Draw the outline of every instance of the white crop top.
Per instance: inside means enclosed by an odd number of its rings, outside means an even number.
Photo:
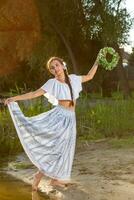
[[[55,78],[52,78],[48,80],[41,88],[42,89],[45,91],[44,95],[48,100],[48,101],[54,105],[56,105],[58,104],[58,100],[71,100],[71,95],[69,87],[67,83],[63,83],[59,81]],[[78,98],[79,96],[79,94],[82,90],[82,76],[77,75],[73,74],[70,74],[69,76],[71,85],[72,85],[73,94],[73,98],[74,100]]]

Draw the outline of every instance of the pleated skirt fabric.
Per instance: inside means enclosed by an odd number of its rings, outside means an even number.
[[[70,180],[75,150],[76,138],[76,120],[75,111],[70,110],[60,105],[56,106],[50,110],[34,116],[30,117],[25,116],[19,106],[18,102],[10,102],[8,105],[9,111],[15,127],[19,138],[24,149],[27,155],[33,164],[42,172],[47,176],[51,178],[62,180]]]

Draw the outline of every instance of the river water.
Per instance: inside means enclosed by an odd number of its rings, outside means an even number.
[[[3,168],[6,164],[6,162],[3,162],[1,159],[0,161],[0,200],[49,200],[42,195],[36,192],[31,193],[31,186],[16,179],[11,176],[7,175],[5,170],[4,172],[3,169]]]

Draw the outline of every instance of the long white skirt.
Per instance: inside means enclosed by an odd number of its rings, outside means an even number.
[[[67,109],[62,106],[58,105],[50,110],[46,112],[30,117],[25,117],[17,102],[10,102],[8,105],[9,111],[10,113],[21,143],[27,155],[33,164],[42,172],[47,176],[55,179],[64,180],[70,180],[73,161],[75,151],[76,137],[76,119],[75,112],[71,110]]]

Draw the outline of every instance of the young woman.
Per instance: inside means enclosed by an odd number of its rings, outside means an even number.
[[[76,119],[75,112],[76,100],[79,96],[79,94],[82,89],[82,83],[91,80],[94,76],[98,67],[97,59],[93,66],[90,70],[87,75],[78,75],[72,74],[68,75],[67,68],[65,62],[61,58],[55,57],[51,57],[47,63],[47,67],[50,72],[54,77],[50,79],[41,87],[35,91],[5,99],[5,105],[8,105],[9,110],[20,140],[27,155],[34,165],[38,168],[38,172],[35,174],[32,187],[33,190],[37,190],[41,178],[45,175],[51,178],[51,185],[57,185],[63,187],[68,185],[71,179],[70,179],[74,155],[75,150],[76,136]],[[45,95],[52,104],[56,106],[48,111],[35,116],[29,117],[25,117],[16,101],[35,98],[40,96]],[[55,103],[57,100],[57,104]]]

